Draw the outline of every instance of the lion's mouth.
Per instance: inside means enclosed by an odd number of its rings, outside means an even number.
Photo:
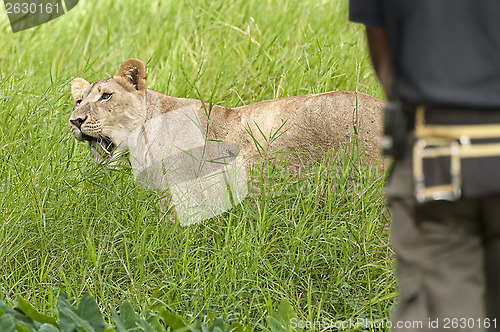
[[[92,153],[97,160],[95,160],[101,162],[106,160],[112,156],[112,154],[116,147],[109,137],[103,136],[94,137],[84,134],[83,134],[82,138],[90,143],[91,151]]]

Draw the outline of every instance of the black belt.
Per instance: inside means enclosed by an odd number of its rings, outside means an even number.
[[[442,105],[419,105],[409,102],[405,102],[405,105],[408,112],[412,113],[409,119],[414,118],[415,110],[420,107],[425,108],[425,123],[429,124],[452,125],[468,125],[483,124],[500,123],[500,108],[490,109],[472,108],[458,107]],[[412,123],[411,127],[414,127]]]

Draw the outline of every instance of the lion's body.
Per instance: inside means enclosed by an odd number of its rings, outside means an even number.
[[[321,158],[326,151],[346,146],[357,134],[364,157],[372,161],[379,159],[380,134],[382,129],[382,112],[384,101],[361,92],[341,91],[274,99],[234,108],[227,108],[216,105],[212,107],[195,99],[178,98],[167,96],[155,91],[146,89],[145,68],[140,60],[130,59],[123,63],[115,77],[90,84],[82,79],[74,79],[72,89],[72,93],[77,104],[70,120],[74,137],[79,140],[88,140],[94,148],[93,154],[106,152],[101,138],[121,150],[127,149],[126,137],[138,126],[151,119],[166,112],[188,106],[197,112],[202,128],[207,129],[208,138],[235,143],[240,146],[244,157],[248,159],[263,152],[291,152],[300,154],[290,154],[292,163],[297,161],[297,157],[305,155],[314,159]],[[96,145],[101,145],[100,149],[95,149]]]

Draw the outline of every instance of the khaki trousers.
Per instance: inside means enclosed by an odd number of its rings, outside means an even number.
[[[412,194],[411,156],[396,162],[390,176],[386,190],[392,212],[391,238],[396,257],[396,270],[399,288],[399,296],[392,313],[392,331],[448,331],[452,330],[469,331],[489,331],[500,330],[500,196],[477,199],[463,199],[456,201],[433,201],[420,204],[415,203]]]

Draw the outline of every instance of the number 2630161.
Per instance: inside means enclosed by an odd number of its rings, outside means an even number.
[[[443,328],[446,329],[452,328],[453,329],[460,328],[481,329],[481,328],[490,329],[488,328],[496,329],[497,325],[496,317],[495,319],[483,318],[485,319],[461,318],[444,318],[443,324]]]
[[[44,3],[32,3],[26,2],[24,3],[5,3],[6,9],[7,14],[42,14],[46,13],[49,14],[54,13],[58,13],[63,10],[62,6],[56,2],[56,4],[48,3],[42,4]]]

